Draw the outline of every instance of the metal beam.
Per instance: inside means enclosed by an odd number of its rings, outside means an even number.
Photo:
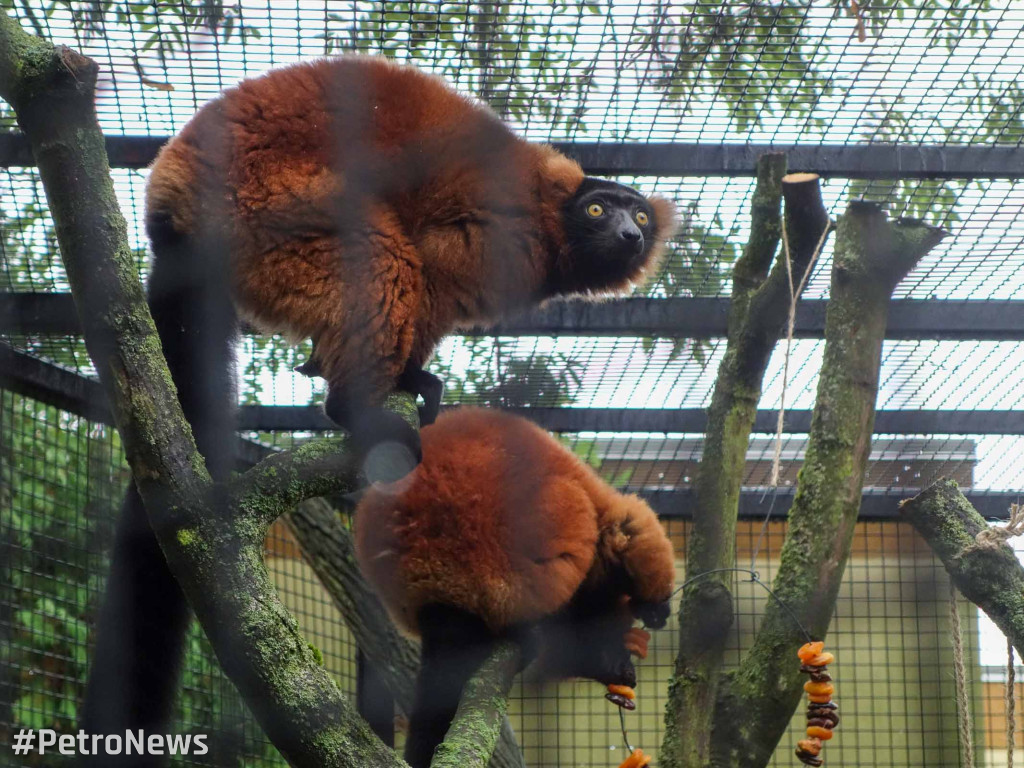
[[[166,136],[121,136],[111,135],[105,137],[108,159],[112,168],[121,168],[138,169],[147,167],[155,157],[159,149],[170,138]],[[0,167],[34,167],[36,164],[27,138],[23,133],[0,133]]]
[[[687,298],[660,299],[636,298],[602,302],[572,301],[551,302],[544,307],[490,328],[479,328],[476,332],[497,335],[535,335],[638,336],[704,338],[724,337],[727,332],[729,298]],[[890,302],[886,339],[1024,340],[1024,301],[1014,300],[997,301],[898,299]],[[795,332],[797,338],[822,338],[824,333],[827,299],[806,299],[798,304]]]
[[[520,408],[513,411],[534,421],[548,430],[556,432],[644,432],[703,433],[706,428],[706,411],[702,409],[651,409],[641,408],[623,409],[601,408]],[[876,413],[874,434],[921,434],[1024,435],[1024,410],[974,411],[939,410],[881,410]],[[788,433],[805,434],[810,430],[812,414],[811,410],[790,410],[785,413],[784,428]],[[777,427],[778,412],[774,410],[759,410],[756,415],[753,432],[773,434]]]
[[[755,176],[758,156],[768,152],[786,152],[789,170],[811,172],[826,176],[855,179],[918,179],[925,178],[1008,179],[1019,178],[1024,172],[1024,149],[1015,146],[945,145],[901,145],[876,143],[852,145],[675,143],[556,143],[555,148],[576,159],[589,173],[603,175],[700,176]]]
[[[509,412],[528,418],[548,430],[555,432],[599,432],[704,433],[706,426],[706,412],[702,409],[590,408],[529,407],[505,409]],[[876,415],[874,434],[1024,435],[1024,410],[972,411],[940,410],[880,410]],[[240,409],[239,429],[255,431],[324,431],[338,429],[317,406],[244,406]],[[811,410],[790,410],[785,414],[785,431],[794,434],[809,433],[812,415]],[[776,431],[777,411],[761,409],[756,415],[754,432],[772,434]]]
[[[1024,149],[1015,146],[859,144],[853,145],[597,142],[554,142],[556,148],[579,161],[588,173],[601,175],[703,176],[755,176],[757,157],[767,152],[787,152],[789,169],[815,172],[825,176],[858,179],[974,178],[985,179],[1019,178],[1024,175]],[[168,136],[107,136],[106,143],[111,166],[117,168],[144,168],[150,163]],[[35,165],[27,140],[21,133],[2,133],[0,137],[0,167],[26,167]]]
[[[595,336],[717,338],[725,336],[729,302],[728,298],[678,298],[660,299],[633,298],[602,302],[572,301],[551,302],[543,308],[526,313],[496,326],[470,329],[466,335],[547,336]],[[1024,341],[1024,300],[978,301],[902,299],[891,302],[886,339],[1001,340]],[[71,294],[65,293],[20,293],[0,293],[0,333],[78,335],[80,327]],[[799,338],[822,338],[827,300],[805,300],[798,305],[795,335]]]
[[[16,350],[0,342],[0,388],[11,390],[82,417],[105,424],[112,424],[102,387],[98,382]],[[332,425],[316,407],[297,408],[251,406],[240,409],[240,428],[254,430],[299,429],[315,431]],[[740,494],[740,518],[784,517],[792,503],[793,491],[786,490],[781,492],[745,491]],[[643,490],[639,492],[659,514],[667,518],[689,519],[693,504],[693,489]],[[908,490],[900,493],[865,493],[859,519],[896,519],[898,502],[914,494]],[[1021,502],[1022,493],[968,493],[967,497],[983,516],[992,519],[1006,519],[1009,504]],[[275,449],[240,438],[237,447],[240,468],[252,466]],[[758,423],[770,418],[770,411],[758,414]],[[977,415],[948,412],[953,418]],[[294,426],[300,419],[310,423],[302,427]],[[898,416],[900,412],[881,412],[879,416],[884,419],[886,413]],[[1013,418],[1020,418],[1022,412],[1010,412]],[[538,411],[571,409],[532,409]]]
[[[785,519],[794,499],[794,491],[748,490],[740,493],[739,517],[743,519]],[[673,490],[642,490],[637,491],[662,518],[691,519],[695,502],[694,491],[690,489]],[[869,520],[898,520],[899,503],[919,493],[918,489],[908,489],[897,492],[867,492],[863,494],[858,519],[862,521]],[[966,497],[983,517],[993,520],[1007,520],[1010,505],[1020,503],[1024,497],[1024,493],[1008,492],[977,492],[965,491]]]
[[[97,381],[12,348],[7,344],[0,341],[0,389],[9,390],[97,423],[115,426],[102,385]],[[271,448],[239,437],[236,453],[240,469],[254,465],[273,452]]]
[[[93,421],[106,424],[113,424],[105,394],[99,382],[15,349],[0,341],[0,388],[4,388]]]
[[[0,386],[98,422],[112,424],[104,392],[98,382],[0,343]],[[554,408],[534,407],[509,409],[554,432],[647,432],[702,433],[706,425],[706,412],[702,409],[668,409]],[[875,434],[919,434],[1024,435],[1024,410],[881,410],[876,414]],[[239,409],[238,429],[248,431],[317,432],[337,429],[318,406],[243,406]],[[786,412],[785,427],[789,433],[804,434],[810,429],[811,410],[794,410]],[[775,430],[777,411],[759,410],[755,419],[754,432],[772,434]]]

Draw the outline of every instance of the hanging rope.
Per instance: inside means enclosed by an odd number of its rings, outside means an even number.
[[[960,741],[962,747],[964,768],[975,768],[972,736],[970,707],[967,689],[964,648],[956,587],[950,582],[949,616],[954,654],[954,671],[956,694],[957,713]]]
[[[820,254],[832,225],[831,220],[826,224],[804,273],[801,278],[798,286],[794,284],[794,279],[787,230],[783,217],[782,230],[783,253],[786,265],[790,295],[790,302],[787,326],[787,334],[785,350],[782,389],[777,425],[776,441],[769,485],[776,488],[779,483],[786,393],[788,385],[788,370],[795,325],[797,306],[798,301]]]
[[[1007,751],[1007,768],[1013,768],[1013,764],[1015,741],[1015,672],[1014,649],[1012,644],[1007,638],[1007,670],[1005,686],[1005,704]]]
[[[961,742],[964,752],[964,767],[970,768],[974,767],[969,701],[967,693],[963,642],[955,585],[950,584],[950,622],[954,653],[954,663],[958,721]],[[1024,505],[1013,504],[1010,508],[1009,522],[1004,526],[990,526],[976,534],[974,543],[964,549],[961,555],[980,549],[997,549],[1011,538],[1024,534]],[[1015,744],[1015,682],[1014,649],[1012,643],[1007,638],[1007,669],[1004,693],[1005,698],[1007,766],[1012,768]]]

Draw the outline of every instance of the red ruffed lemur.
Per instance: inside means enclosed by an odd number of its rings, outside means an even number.
[[[382,58],[346,56],[286,67],[243,82],[208,104],[162,149],[152,167],[146,193],[146,225],[154,257],[148,287],[150,306],[186,416],[214,479],[226,476],[234,454],[232,362],[239,318],[296,340],[312,338],[315,354],[304,370],[318,372],[328,381],[327,415],[350,432],[353,446],[364,457],[376,445],[406,446],[405,460],[391,465],[383,479],[405,474],[419,458],[419,437],[403,420],[380,407],[383,397],[398,387],[423,396],[425,424],[436,415],[443,388],[423,367],[441,338],[459,327],[484,324],[554,296],[621,293],[651,268],[672,225],[672,206],[616,183],[584,176],[579,166],[548,146],[523,141],[485,106],[454,91],[439,78]],[[123,731],[125,727],[162,730],[173,696],[188,613],[184,599],[168,571],[135,491],[129,490],[116,537],[108,595],[101,611],[94,669],[87,692],[84,722],[95,730]]]
[[[405,757],[413,768],[426,768],[454,716],[464,684],[499,638],[511,635],[534,649],[539,674],[548,677],[587,677],[608,685],[636,685],[635,671],[623,639],[636,616],[655,629],[665,625],[675,576],[673,547],[655,513],[639,497],[618,493],[547,432],[527,420],[493,410],[462,408],[447,412],[422,431],[423,462],[404,481],[373,486],[359,503],[355,525],[356,553],[361,569],[399,625],[421,638],[422,658]]]

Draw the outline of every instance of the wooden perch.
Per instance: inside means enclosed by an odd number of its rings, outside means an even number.
[[[687,549],[687,576],[735,566],[735,530],[747,448],[761,394],[764,374],[775,346],[783,334],[792,301],[784,252],[776,261],[781,232],[780,202],[785,199],[785,223],[794,280],[798,285],[831,223],[822,201],[817,174],[786,174],[786,159],[784,154],[767,154],[758,159],[758,178],[751,205],[751,234],[743,255],[735,265],[726,352],[718,373],[710,407],[702,459],[695,482],[696,506]],[[683,592],[680,614],[680,645],[666,716],[667,729],[660,762],[665,766],[708,765],[723,654],[733,617],[729,572],[697,581]]]
[[[901,517],[909,522],[925,540],[943,563],[955,586],[965,597],[983,610],[1009,639],[1018,653],[1024,656],[1024,570],[1009,546],[1002,542],[991,546],[979,544],[976,539],[979,533],[988,529],[988,525],[958,489],[954,481],[943,478],[915,497],[903,503],[900,508]]]
[[[406,713],[410,712],[414,699],[415,681],[419,666],[419,649],[397,630],[380,601],[362,575],[356,562],[352,535],[333,508],[322,499],[310,499],[297,507],[285,520],[299,543],[303,554],[332,598],[354,636],[357,645],[375,668],[399,706]],[[523,758],[508,720],[504,717],[499,741],[489,764],[491,768],[524,768]]]
[[[59,245],[90,354],[106,390],[134,478],[170,568],[182,586],[221,663],[272,742],[293,766],[400,766],[405,765],[373,733],[323,669],[272,585],[262,558],[263,537],[269,522],[307,494],[350,486],[350,476],[320,476],[344,450],[344,444],[321,441],[255,467],[225,489],[213,486],[181,411],[143,293],[112,184],[103,141],[93,106],[97,64],[67,48],[54,46],[23,31],[9,15],[0,12],[0,96],[10,104],[29,139],[55,223]],[[416,408],[410,396],[392,399],[391,405],[414,420]],[[299,484],[291,489],[276,485],[273,474],[284,467]],[[273,491],[267,498],[251,491],[260,488]]]
[[[517,645],[507,642],[498,645],[481,667],[466,684],[458,710],[443,742],[439,745],[431,762],[431,768],[482,768],[487,765],[496,744],[507,712],[508,694],[519,666],[520,653]]]

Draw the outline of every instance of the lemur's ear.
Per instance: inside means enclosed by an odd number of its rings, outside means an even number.
[[[667,199],[657,196],[653,196],[647,199],[655,213],[656,236],[659,241],[664,241],[677,233],[680,223],[677,219],[675,205]]]
[[[541,173],[553,189],[566,196],[573,194],[579,186],[585,175],[578,163],[550,147],[545,145],[540,148],[544,155],[541,165]]]

